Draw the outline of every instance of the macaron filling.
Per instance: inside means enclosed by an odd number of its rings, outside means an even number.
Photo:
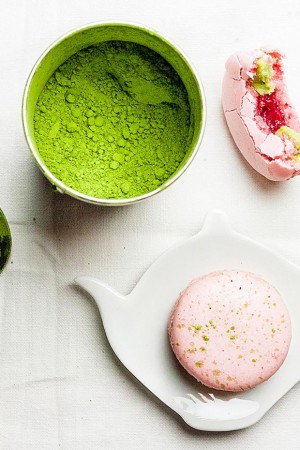
[[[282,59],[282,55],[276,51],[265,52],[265,54],[254,61],[253,74],[249,82],[255,92],[256,101],[255,118],[257,124],[261,130],[268,134],[275,134],[281,138],[284,142],[289,141],[290,144],[286,145],[283,153],[277,157],[283,160],[289,159],[291,162],[300,163],[300,126],[297,114],[291,105],[288,97],[283,75],[284,73]]]
[[[269,94],[273,93],[275,88],[272,80],[274,72],[273,66],[263,57],[257,59],[256,64],[257,64],[256,73],[252,85],[253,87],[259,95]]]

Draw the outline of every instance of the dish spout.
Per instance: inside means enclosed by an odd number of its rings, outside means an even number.
[[[91,277],[84,276],[80,276],[75,279],[75,283],[81,287],[93,297],[100,311],[101,315],[105,314],[106,312],[111,313],[115,308],[119,308],[123,298],[119,293],[95,278]]]

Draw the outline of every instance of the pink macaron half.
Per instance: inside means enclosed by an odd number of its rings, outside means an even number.
[[[283,181],[300,174],[300,121],[288,95],[284,75],[283,55],[279,50],[265,49],[239,52],[232,55],[227,61],[222,90],[222,103],[225,116],[229,129],[234,140],[241,153],[252,167],[263,176],[272,181]]]

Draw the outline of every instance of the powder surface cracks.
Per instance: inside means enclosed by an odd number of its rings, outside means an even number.
[[[189,147],[191,139],[190,108],[186,90],[180,78],[173,68],[156,52],[137,44],[119,41],[110,41],[84,49],[72,56],[56,70],[46,84],[38,99],[34,117],[35,139],[38,150],[45,164],[54,175],[66,185],[81,193],[98,198],[127,198],[141,195],[154,190],[168,180],[182,162]]]

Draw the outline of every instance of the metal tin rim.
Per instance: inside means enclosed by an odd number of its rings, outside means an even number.
[[[120,206],[135,203],[153,196],[164,190],[173,184],[187,169],[195,158],[203,138],[206,125],[206,99],[202,82],[193,64],[180,48],[169,39],[155,30],[132,22],[115,21],[111,22],[101,21],[78,27],[64,34],[54,41],[41,55],[35,63],[26,82],[22,100],[22,122],[25,138],[28,146],[39,167],[48,180],[56,187],[59,192],[66,193],[70,196],[88,203],[106,206]],[[138,28],[146,32],[154,35],[165,42],[181,55],[195,77],[201,95],[202,105],[202,120],[200,133],[194,148],[192,152],[183,167],[173,176],[165,182],[163,186],[145,194],[139,196],[121,199],[111,199],[92,197],[70,188],[54,176],[42,160],[30,136],[27,121],[26,107],[29,89],[32,79],[39,65],[46,55],[57,45],[72,35],[81,31],[100,26],[106,26],[120,25]]]

